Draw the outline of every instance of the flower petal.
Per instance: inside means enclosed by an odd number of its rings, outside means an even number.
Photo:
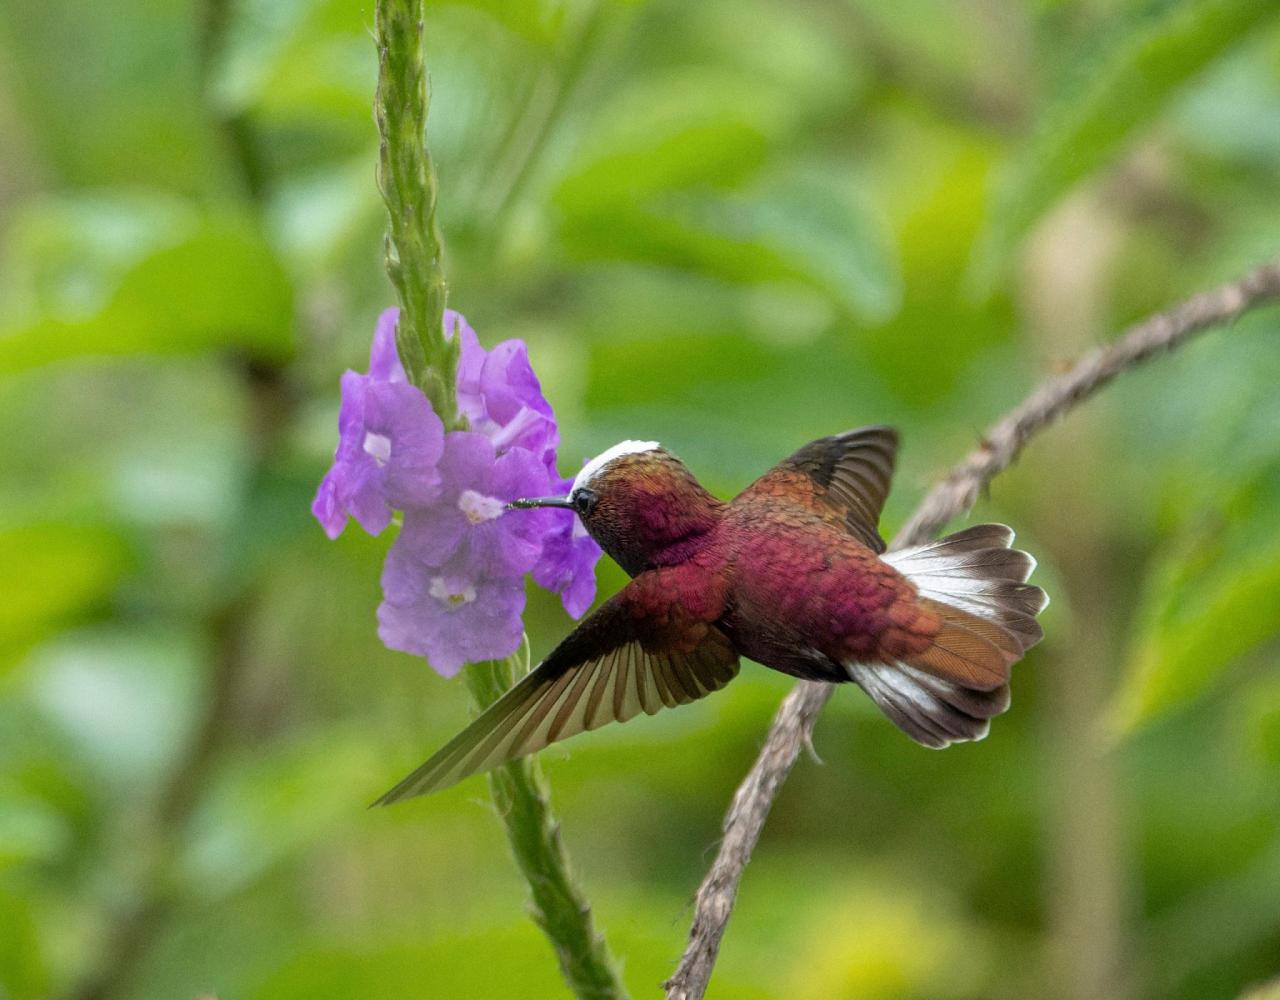
[[[554,487],[540,456],[522,448],[513,448],[498,456],[493,464],[490,482],[492,494],[506,501],[527,497],[545,496]]]
[[[480,344],[474,331],[461,314],[447,309],[444,315],[444,325],[447,336],[457,336],[460,350],[457,377],[457,398],[460,413],[474,425],[486,420],[485,407],[481,392],[481,377],[487,353]]]
[[[596,574],[590,569],[584,572],[578,572],[571,576],[569,583],[561,593],[563,607],[570,616],[575,619],[581,618],[593,604],[597,590]]]
[[[496,449],[502,451],[513,448],[523,448],[539,456],[544,464],[554,465],[555,451],[558,444],[558,431],[555,420],[531,407],[521,407],[505,426],[490,424],[481,425],[487,430]]]
[[[348,369],[340,378],[339,442],[335,452],[335,459],[351,460],[363,452],[365,408],[369,377]]]
[[[471,430],[447,433],[422,391],[408,384],[396,350],[397,309],[380,314],[371,347],[369,374],[343,374],[338,444],[333,465],[320,484],[311,509],[331,538],[341,533],[349,515],[375,535],[389,525],[394,508],[403,511],[402,527],[386,559],[382,577],[384,598],[378,610],[379,633],[389,647],[424,656],[442,675],[453,675],[465,662],[509,655],[521,643],[525,572],[561,595],[566,609],[576,617],[585,612],[595,594],[594,567],[601,553],[573,514],[557,510],[506,511],[502,505],[515,498],[567,491],[571,482],[556,475],[557,424],[521,341],[511,339],[486,352],[463,315],[446,310],[445,330],[459,345],[457,400]]]
[[[600,547],[590,536],[579,518],[572,511],[551,510],[554,520],[545,537],[542,557],[532,571],[533,577],[538,584],[561,595],[562,603],[567,613],[574,618],[580,618],[588,609],[595,598],[596,586],[595,568],[603,553]],[[555,479],[553,491],[566,492],[572,487],[572,479]]]
[[[311,507],[311,512],[323,528],[331,540],[339,537],[346,526],[348,515],[337,499],[337,468],[331,468],[321,481]]]
[[[521,617],[525,600],[522,580],[471,580],[463,564],[452,563],[437,569],[423,566],[393,546],[383,573],[384,599],[378,610],[379,636],[388,647],[427,657],[432,668],[446,677],[455,675],[465,662],[508,656],[519,647],[522,635]]]
[[[493,445],[484,434],[471,431],[453,431],[445,435],[443,456],[440,461],[440,471],[448,486],[447,492],[451,492],[455,498],[465,489],[469,488],[485,494],[492,494],[491,485],[492,470],[497,457]]]
[[[444,451],[444,433],[443,424],[420,389],[405,383],[375,383],[366,390],[366,432],[384,436],[391,442],[385,469],[385,498],[390,507],[401,509],[424,505],[439,495],[442,478],[437,468]]]
[[[397,352],[395,337],[400,309],[392,307],[383,311],[378,318],[371,347],[369,377],[380,382],[406,382],[406,376]]]
[[[425,565],[438,566],[452,557],[464,540],[469,526],[467,518],[456,505],[442,502],[425,507],[408,509],[403,512],[401,531],[398,540],[416,560]]]
[[[521,409],[527,407],[549,417],[553,415],[552,409],[542,394],[540,384],[529,361],[527,345],[521,340],[511,339],[496,345],[489,353],[482,367],[480,384],[489,417],[501,426],[509,423]]]
[[[383,474],[375,462],[370,460],[351,463],[344,471],[337,494],[338,498],[347,511],[368,534],[375,536],[381,533],[391,521],[392,511],[385,501],[382,490]]]
[[[341,378],[341,404],[339,414],[339,441],[332,466],[320,483],[311,510],[330,538],[336,538],[344,530],[347,516],[354,517],[368,533],[375,535],[387,527],[392,515],[383,495],[384,475],[377,461],[365,449],[367,435],[365,420],[371,383],[369,377],[348,370]]]

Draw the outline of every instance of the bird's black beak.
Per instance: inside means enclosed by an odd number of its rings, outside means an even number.
[[[517,499],[507,504],[507,509],[556,508],[574,509],[572,502],[568,497],[544,497],[542,498],[535,498]]]

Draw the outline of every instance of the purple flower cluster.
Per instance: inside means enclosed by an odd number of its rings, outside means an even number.
[[[378,610],[379,635],[388,647],[424,656],[438,673],[452,677],[464,663],[510,655],[521,644],[525,573],[560,595],[567,612],[580,618],[595,597],[594,567],[601,553],[570,510],[540,509],[506,512],[505,503],[516,498],[567,492],[569,483],[556,472],[557,424],[520,340],[508,340],[486,352],[461,314],[445,311],[446,334],[460,340],[457,404],[471,429],[446,433],[425,395],[407,381],[395,349],[396,308],[381,314],[374,335],[368,374],[347,371],[342,377],[338,444],[332,466],[321,483],[311,510],[332,539],[342,532],[350,515],[370,534],[379,534],[400,510],[401,529],[388,554],[382,576],[384,599]]]

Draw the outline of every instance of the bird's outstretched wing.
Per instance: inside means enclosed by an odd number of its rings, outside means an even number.
[[[374,803],[386,804],[447,787],[468,776],[531,753],[586,730],[693,701],[725,686],[739,671],[738,655],[726,635],[709,621],[688,614],[679,600],[679,568],[643,572],[576,628],[547,658],[436,754]]]
[[[808,507],[823,516],[840,521],[849,532],[877,553],[885,551],[886,546],[876,527],[891,483],[898,444],[898,433],[891,427],[880,425],[857,429],[812,441],[781,462],[745,490],[743,496],[774,496],[781,500]]]

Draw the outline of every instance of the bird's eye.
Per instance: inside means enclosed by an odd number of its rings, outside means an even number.
[[[574,494],[573,499],[574,509],[583,517],[589,516],[594,510],[598,501],[598,497],[596,493],[589,489],[581,488]]]

